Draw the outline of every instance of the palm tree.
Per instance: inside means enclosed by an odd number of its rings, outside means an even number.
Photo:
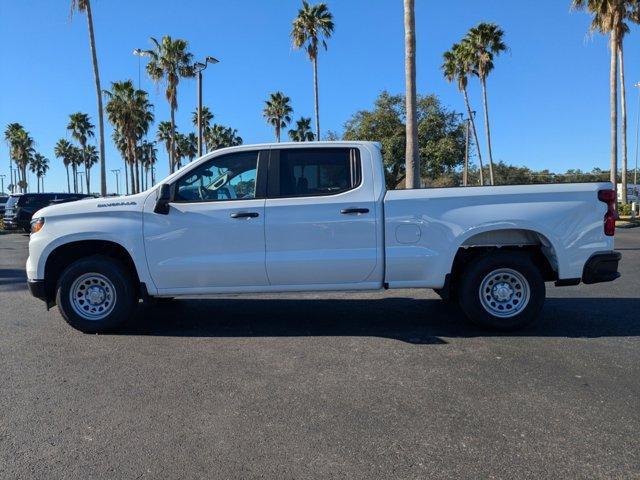
[[[134,194],[140,190],[139,160],[136,148],[137,143],[146,133],[154,117],[151,104],[148,99],[147,93],[143,90],[135,89],[131,80],[116,82],[112,82],[111,90],[103,92],[107,98],[106,112],[110,122],[118,132],[126,144],[126,155],[129,161],[131,177],[131,190]]]
[[[12,160],[15,164],[17,170],[17,163],[15,162],[12,145],[16,135],[20,130],[24,130],[24,128],[21,124],[17,123],[9,123],[6,128],[4,135],[4,139],[8,146],[10,151],[9,150],[10,163],[11,165]],[[10,180],[13,182],[13,179]]]
[[[98,117],[100,160],[100,191],[102,196],[106,196],[107,192],[106,181],[106,172],[105,153],[104,130],[102,96],[97,57],[95,41],[92,12],[90,0],[71,0],[71,16],[76,9],[81,12],[85,12],[87,16],[88,29],[90,46],[94,75],[97,99]],[[88,170],[86,174],[87,180],[87,185],[89,185],[89,174]]]
[[[155,142],[145,140],[140,144],[141,153],[141,157],[142,163],[144,167],[145,173],[144,177],[145,181],[145,189],[148,188],[148,174],[151,170],[151,176],[152,186],[155,182],[153,172],[153,168],[157,160],[157,150],[155,146]]]
[[[315,119],[316,127],[316,138],[320,139],[319,105],[318,84],[318,70],[317,66],[318,58],[318,48],[320,44],[327,50],[326,39],[330,38],[334,30],[333,16],[329,11],[326,3],[319,3],[312,6],[305,0],[303,0],[301,9],[299,9],[297,17],[293,21],[291,36],[294,48],[304,48],[313,66],[314,90]]]
[[[83,155],[87,151],[87,145],[88,139],[94,137],[94,125],[91,123],[90,118],[86,113],[77,112],[70,115],[70,119],[66,129],[70,131],[72,137],[80,144],[80,148]],[[83,156],[83,162],[85,165],[85,176],[87,191],[90,194],[90,166],[88,166],[86,158]]]
[[[18,174],[18,185],[22,192],[26,192],[27,186],[27,181],[26,170],[33,158],[35,152],[34,148],[35,142],[23,126],[17,123],[13,123],[8,125],[5,131],[5,139],[9,147],[10,158],[14,161]]]
[[[206,132],[210,125],[210,123],[213,119],[214,115],[206,105],[202,107],[201,115],[202,133]],[[192,113],[192,122],[197,131],[198,123],[198,114],[197,110]],[[206,142],[205,143],[205,153],[207,153]]]
[[[291,120],[290,114],[294,111],[293,110],[290,105],[290,98],[285,95],[279,91],[271,94],[269,99],[265,101],[265,107],[263,111],[263,115],[267,120],[268,123],[274,126],[276,141],[280,142],[281,129],[286,127]]]
[[[73,161],[73,153],[72,151],[73,145],[65,139],[59,139],[54,148],[54,154],[56,158],[61,159],[65,168],[66,172],[68,193],[71,193],[70,179],[69,174],[69,165],[71,165]]]
[[[166,87],[165,95],[170,107],[170,116],[171,132],[169,170],[173,174],[175,163],[175,112],[178,107],[177,96],[177,90],[180,78],[189,78],[195,76],[192,54],[188,52],[188,42],[179,38],[174,40],[169,36],[164,36],[161,43],[151,36],[154,49],[144,52],[151,58],[146,68],[150,78],[157,82],[166,81]]]
[[[129,167],[128,148],[127,140],[122,136],[118,130],[114,129],[112,133],[112,139],[124,162],[125,184],[126,193],[128,196],[129,192],[128,167]]]
[[[171,150],[172,140],[176,132],[176,126],[171,124],[171,122],[167,121],[163,121],[158,124],[158,128],[156,138],[159,142],[163,142],[168,156],[171,162]]]
[[[415,4],[414,0],[404,0],[405,57],[405,83],[406,123],[406,150],[405,154],[406,168],[406,175],[405,182],[406,188],[420,188],[420,165],[418,141],[417,109],[416,64],[415,53],[416,49],[415,28]]]
[[[190,163],[197,156],[198,152],[198,136],[192,132],[185,136],[183,148],[183,152],[186,158],[188,158]]]
[[[32,158],[30,162],[29,167],[31,172],[35,173],[37,180],[37,192],[40,193],[40,186],[42,182],[42,190],[44,193],[44,176],[49,168],[49,160],[40,153],[35,153]]]
[[[176,162],[177,160],[176,166],[178,169],[182,167],[181,163],[182,159],[186,157],[186,150],[188,149],[187,142],[187,138],[183,133],[176,132],[175,136],[176,158]]]
[[[479,146],[476,126],[472,108],[471,108],[467,90],[468,82],[468,77],[472,72],[472,65],[470,59],[468,44],[465,42],[453,44],[451,49],[443,54],[444,61],[442,67],[445,78],[450,82],[456,81],[459,91],[462,92],[470,124],[477,150],[479,165],[479,174],[480,184],[484,186],[482,157]],[[465,168],[463,178],[463,184],[467,186],[468,170],[468,164],[465,164]]]
[[[237,130],[230,127],[226,127],[218,124],[214,124],[209,128],[207,130],[204,136],[208,151],[212,151],[217,149],[240,145],[243,143],[243,139],[237,134]]]
[[[311,129],[311,117],[302,117],[296,121],[296,128],[288,131],[289,138],[293,141],[299,142],[312,141],[314,140],[315,136]]]
[[[491,23],[480,23],[475,27],[471,28],[467,34],[465,40],[473,56],[473,60],[474,74],[478,76],[482,85],[485,127],[489,167],[490,184],[494,185],[493,161],[489,120],[486,80],[489,74],[494,69],[494,58],[501,53],[507,50],[507,46],[503,41],[504,31],[495,24]]]

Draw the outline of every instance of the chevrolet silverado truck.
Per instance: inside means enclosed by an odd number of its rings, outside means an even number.
[[[457,302],[469,319],[485,327],[508,330],[527,325],[539,316],[545,297],[545,281],[560,286],[616,280],[620,253],[614,252],[615,194],[610,183],[588,183],[387,190],[380,145],[372,142],[312,142],[245,146],[217,150],[189,164],[146,191],[130,196],[90,199],[40,209],[33,217],[26,270],[31,294],[45,301],[48,308],[56,304],[65,320],[80,331],[95,332],[113,329],[129,318],[141,299],[254,292],[343,291],[418,288],[434,289],[445,301]]]

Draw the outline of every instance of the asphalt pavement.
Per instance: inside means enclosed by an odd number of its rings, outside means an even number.
[[[640,478],[640,228],[617,231],[616,246],[622,253],[621,278],[614,283],[557,288],[548,283],[548,298],[540,321],[524,331],[509,335],[488,333],[468,325],[456,308],[443,304],[431,290],[400,290],[381,292],[234,296],[187,300],[140,308],[127,326],[115,335],[86,335],[68,327],[55,308],[47,312],[42,302],[29,296],[25,283],[24,265],[27,255],[27,235],[0,233],[0,479],[124,479],[169,478],[289,479],[584,478]]]

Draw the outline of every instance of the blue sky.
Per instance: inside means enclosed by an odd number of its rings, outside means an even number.
[[[526,2],[462,0],[451,2],[416,1],[418,91],[438,94],[446,106],[462,112],[463,104],[458,90],[443,79],[440,69],[441,53],[479,21],[497,22],[505,31],[510,52],[499,58],[488,83],[495,159],[519,165],[562,171],[571,168],[607,167],[609,158],[608,49],[603,36],[587,37],[588,15],[570,12],[569,0],[537,0],[535,10]],[[103,89],[109,87],[111,81],[138,78],[138,58],[132,55],[133,47],[149,48],[149,37],[167,34],[189,40],[191,51],[198,57],[213,55],[222,61],[204,72],[204,102],[216,115],[215,121],[237,128],[247,144],[273,140],[273,132],[261,116],[264,98],[277,89],[291,97],[295,117],[313,115],[312,67],[304,54],[291,48],[288,33],[300,2],[285,0],[246,0],[242,2],[215,0],[92,0]],[[82,110],[96,119],[96,102],[84,14],[69,21],[69,0],[32,0],[13,2],[2,0],[0,7],[0,41],[3,46],[0,67],[0,126],[20,121],[36,139],[38,149],[50,159],[52,167],[46,179],[47,190],[65,190],[64,168],[52,154],[55,141],[68,136],[65,128],[69,113]],[[401,94],[404,86],[402,1],[398,0],[328,0],[337,29],[319,60],[321,126],[340,132],[345,121],[357,110],[370,108],[382,89]],[[640,30],[635,26],[626,42],[626,67],[630,116],[630,160],[635,152],[634,137],[638,92],[631,86],[640,80]],[[191,130],[191,114],[196,104],[196,81],[183,79],[179,87],[178,129]],[[142,88],[150,91],[157,121],[169,118],[164,92],[145,77],[143,65]],[[111,127],[107,124],[107,168],[122,168],[122,161],[110,141]],[[8,174],[8,150],[3,143],[0,147],[0,174]],[[475,109],[481,110],[479,85],[474,81],[469,92]],[[167,173],[166,153],[159,147],[158,179]],[[108,174],[109,191],[115,191],[114,175]],[[93,174],[94,191],[97,187],[97,173]]]

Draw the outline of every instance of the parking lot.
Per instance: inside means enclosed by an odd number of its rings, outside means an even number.
[[[382,292],[236,296],[178,301],[139,309],[126,328],[114,335],[86,335],[67,327],[55,308],[47,313],[43,303],[29,296],[24,275],[28,236],[17,233],[0,235],[0,478],[19,478],[297,478],[640,478],[640,228],[617,231],[616,246],[623,254],[620,280],[607,284],[549,289],[542,321],[517,334],[491,334],[467,325],[457,310],[442,303],[432,291],[404,290]]]

